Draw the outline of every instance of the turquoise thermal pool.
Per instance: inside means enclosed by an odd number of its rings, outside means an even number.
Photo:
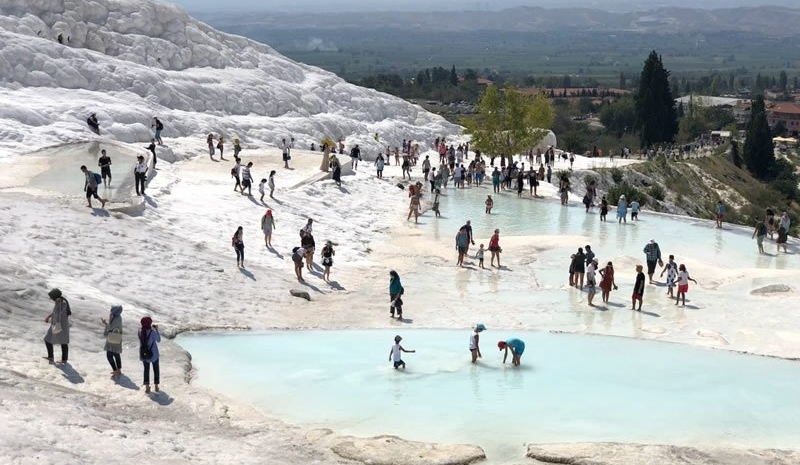
[[[396,330],[279,331],[269,332],[189,334],[178,336],[178,343],[191,353],[198,372],[197,383],[247,403],[275,417],[306,427],[329,427],[338,433],[364,436],[391,434],[418,441],[477,444],[485,449],[490,460],[520,459],[525,443],[608,441],[645,443],[737,445],[759,447],[796,447],[800,424],[800,363],[683,345],[614,337],[489,329],[481,334],[482,357],[477,365],[470,364],[468,348],[469,330],[402,330],[403,346],[418,352],[404,355],[407,370],[395,370],[387,359]],[[503,363],[497,340],[519,336],[527,345],[520,369]]]

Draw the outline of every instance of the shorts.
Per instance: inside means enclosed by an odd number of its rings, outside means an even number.
[[[632,212],[631,214],[631,218],[634,219],[638,219],[638,212]]]
[[[291,159],[290,155],[287,153],[283,153],[282,159],[284,160],[282,161],[287,161]]]
[[[102,168],[101,169],[101,175],[104,180],[106,177],[111,178],[111,172],[110,167],[104,167]]]
[[[719,221],[721,221],[723,219],[724,215],[725,214],[717,213],[716,215],[716,219]]]
[[[241,181],[241,184],[243,188],[250,188],[251,186],[251,181],[247,179],[245,179]]]
[[[681,293],[686,293],[688,290],[688,284],[684,284],[680,285],[679,283],[678,288],[678,292]]]
[[[96,199],[97,195],[97,189],[96,187],[92,188],[93,187],[87,187],[86,190],[86,198],[89,199],[94,196]]]
[[[297,264],[301,264],[303,260],[303,257],[297,253],[294,253],[292,256],[292,260]]]
[[[400,360],[396,361],[394,361],[393,364],[394,368],[399,368],[397,367],[403,366],[405,365],[404,361]]]
[[[647,261],[647,266],[648,274],[654,274],[657,262],[658,261]]]
[[[756,237],[757,243],[759,246],[763,245],[763,240],[764,242],[765,235],[760,235]]]
[[[642,295],[634,292],[633,294],[632,292],[632,298],[633,300],[637,300],[642,301]]]

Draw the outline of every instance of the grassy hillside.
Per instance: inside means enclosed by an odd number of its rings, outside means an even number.
[[[646,209],[663,212],[683,214],[699,218],[714,219],[717,201],[722,200],[727,207],[726,222],[749,226],[753,226],[758,219],[764,219],[766,208],[772,208],[778,215],[783,211],[787,211],[792,219],[792,235],[797,235],[800,218],[800,203],[788,200],[778,191],[754,178],[745,170],[733,165],[726,154],[668,163],[662,159],[629,166],[625,168],[598,169],[594,172],[585,172],[578,175],[585,182],[587,177],[594,177],[601,191],[608,193],[610,203],[615,204],[620,193],[625,193],[628,199],[635,198],[644,203]],[[583,185],[575,181],[572,185]]]

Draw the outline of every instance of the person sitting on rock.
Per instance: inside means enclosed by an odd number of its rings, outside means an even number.
[[[92,129],[92,131],[99,135],[100,134],[99,127],[99,122],[97,118],[95,113],[92,113],[88,119],[87,118],[87,122],[88,126]]]

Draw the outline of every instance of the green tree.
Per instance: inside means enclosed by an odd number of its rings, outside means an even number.
[[[458,78],[454,64],[451,69],[450,76],[450,83],[455,86],[459,85],[458,84]]]
[[[739,143],[734,139],[731,143],[731,161],[736,167],[741,168],[743,164],[742,157],[739,150]]]
[[[664,142],[671,142],[678,131],[677,113],[669,82],[669,73],[663,66],[661,58],[656,52],[652,51],[645,62],[641,74],[638,91],[635,102],[636,116],[636,128],[640,130],[640,138],[641,146],[645,147]]]
[[[616,134],[618,138],[624,133],[630,131],[634,126],[636,121],[635,104],[633,98],[629,96],[625,96],[620,98],[609,104],[604,106],[600,112],[599,119],[609,132]]]
[[[752,119],[748,129],[743,152],[744,161],[747,168],[753,175],[762,180],[767,178],[775,162],[773,141],[764,107],[763,96],[759,95],[752,105]]]
[[[620,89],[625,89],[626,87],[626,78],[624,72],[621,71],[619,74],[619,84],[618,84]]]
[[[779,84],[778,82],[779,87],[782,91],[786,91],[787,90],[788,82],[788,77],[785,71],[781,70],[779,78]]]
[[[510,157],[527,151],[544,138],[554,119],[554,112],[547,98],[541,95],[531,96],[523,95],[513,88],[507,88],[501,93],[496,86],[490,85],[485,90],[476,108],[476,116],[465,118],[462,122],[466,128],[464,133],[472,135],[471,146],[489,155]]]

